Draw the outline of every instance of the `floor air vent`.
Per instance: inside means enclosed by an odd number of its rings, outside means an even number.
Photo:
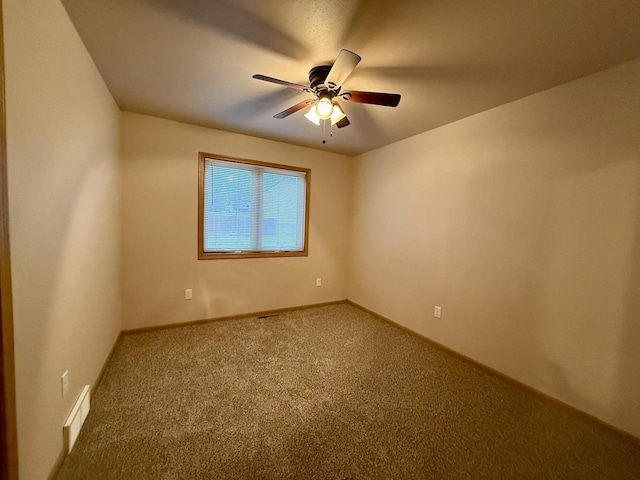
[[[64,435],[68,449],[67,453],[70,453],[72,449],[89,412],[90,408],[90,385],[85,385],[68,418],[64,425]]]

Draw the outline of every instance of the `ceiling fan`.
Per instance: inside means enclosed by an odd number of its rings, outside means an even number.
[[[360,56],[346,49],[342,49],[333,65],[321,65],[312,68],[309,73],[310,86],[285,81],[259,74],[253,75],[253,78],[300,90],[311,94],[315,97],[303,101],[275,115],[274,118],[282,119],[309,106],[313,106],[305,117],[320,126],[320,120],[329,120],[339,128],[347,127],[350,123],[338,101],[339,99],[350,102],[396,107],[402,96],[398,94],[357,91],[341,91],[342,84],[352,72],[361,59]]]

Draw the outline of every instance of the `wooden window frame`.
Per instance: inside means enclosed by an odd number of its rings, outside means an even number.
[[[297,257],[308,256],[310,203],[311,169],[287,165],[271,163],[248,159],[232,157],[209,153],[199,152],[198,157],[198,260],[205,260],[249,258],[292,257]],[[304,249],[299,251],[278,251],[244,252],[237,253],[229,252],[206,252],[204,249],[204,188],[205,164],[207,159],[218,160],[242,164],[300,172],[305,173],[305,197],[304,242]]]
[[[2,4],[0,0],[0,478],[10,480],[18,480],[18,449],[15,374],[14,351],[13,315],[12,299],[8,212],[6,133],[4,59],[3,20]]]

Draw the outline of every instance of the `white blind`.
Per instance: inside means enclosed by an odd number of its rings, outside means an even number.
[[[206,159],[204,173],[204,251],[212,253],[229,252],[304,251],[305,234],[306,176],[305,172],[260,166],[216,159]]]

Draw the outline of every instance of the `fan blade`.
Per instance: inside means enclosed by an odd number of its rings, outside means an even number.
[[[325,80],[325,85],[331,90],[337,90],[352,72],[361,59],[360,56],[346,49],[342,49],[327,76]]]
[[[340,96],[343,100],[351,102],[360,103],[379,105],[384,106],[395,107],[400,103],[401,95],[397,94],[357,91],[348,91],[340,94]]]
[[[294,113],[303,109],[315,101],[311,99],[309,100],[305,100],[279,113],[273,116],[275,118],[282,119]]]
[[[338,128],[342,128],[347,126],[351,124],[350,123],[347,117],[345,117],[335,124]]]
[[[289,82],[274,78],[259,74],[255,74],[252,78],[269,82],[283,86],[296,89],[305,91],[309,91],[309,87],[295,83]]]

